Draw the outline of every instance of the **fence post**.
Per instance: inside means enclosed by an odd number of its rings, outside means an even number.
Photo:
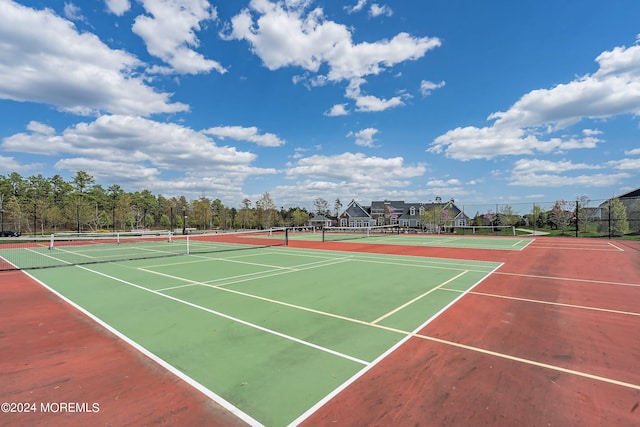
[[[608,239],[611,239],[611,197],[608,201]]]
[[[580,201],[576,200],[575,219],[576,217],[576,228],[575,237],[578,237],[579,231],[579,219],[580,221],[579,212],[579,202]]]

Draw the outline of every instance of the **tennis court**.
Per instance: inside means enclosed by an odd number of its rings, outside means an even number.
[[[186,413],[195,412],[197,396],[205,396],[205,409],[185,424],[292,426],[359,425],[638,425],[640,413],[640,373],[637,369],[640,343],[635,337],[640,326],[640,268],[637,244],[599,240],[535,238],[516,251],[512,247],[519,237],[497,237],[493,248],[385,243],[396,238],[421,239],[425,236],[383,236],[384,244],[371,244],[372,238],[326,242],[289,236],[289,247],[277,232],[250,236],[193,236],[190,242],[160,238],[105,243],[105,239],[24,245],[19,251],[1,250],[6,266],[25,262],[29,269],[0,273],[16,282],[26,274],[82,312],[128,347],[127,353],[140,354],[189,386],[178,392],[165,373],[152,373],[161,379],[142,381],[139,371],[147,371],[149,363],[129,360],[135,371],[115,372],[113,359],[97,354],[63,370],[67,345],[90,346],[92,335],[77,324],[81,339],[64,330],[51,329],[50,302],[40,300],[27,282],[15,288],[5,284],[0,304],[10,323],[3,335],[9,340],[0,350],[19,354],[23,348],[33,351],[52,337],[59,337],[40,354],[23,353],[30,364],[41,366],[40,373],[15,367],[6,356],[3,367],[7,380],[2,399],[26,401],[59,395],[62,389],[69,400],[98,395],[100,414],[82,414],[5,414],[0,424],[51,422],[63,419],[67,426],[119,421],[140,424],[181,423]],[[221,405],[233,419],[213,414],[207,401]],[[162,398],[156,390],[161,390],[173,399]],[[126,260],[115,260],[118,250]],[[192,403],[181,403],[188,394]],[[103,364],[90,368],[95,359]]]
[[[320,241],[325,242],[351,241],[359,243],[416,246],[425,246],[459,248],[469,248],[499,250],[522,250],[534,240],[530,237],[524,236],[499,236],[475,235],[469,230],[467,235],[418,233],[410,234],[403,232],[399,227],[379,226],[372,227],[334,227],[317,230],[306,228],[294,229],[289,232],[288,238],[292,240]]]
[[[114,258],[119,247],[102,243],[64,246],[52,249],[39,247],[28,250],[29,261],[42,256],[45,263],[59,262],[65,264],[77,260],[86,264],[31,270],[30,275],[117,334],[129,340],[185,377],[251,424],[284,425],[291,423],[355,375],[371,366],[463,294],[450,290],[467,291],[498,267],[499,263],[429,258],[392,256],[272,247],[239,250],[234,246],[224,251],[216,241],[220,252],[191,254],[187,256],[107,262],[94,261]],[[144,255],[153,250],[148,242],[138,242],[138,248]],[[17,252],[11,262],[16,264],[22,252]],[[132,247],[126,247],[127,257],[131,257]]]

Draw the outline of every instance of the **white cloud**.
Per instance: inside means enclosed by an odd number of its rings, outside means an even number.
[[[111,49],[90,33],[78,33],[73,24],[47,9],[39,11],[11,2],[1,1],[0,14],[4,19],[0,29],[0,70],[0,99],[52,104],[61,110],[81,114],[88,114],[103,111],[117,113],[146,115],[156,113],[186,111],[189,107],[180,103],[169,103],[169,94],[156,92],[145,84],[142,79],[133,76],[135,69],[143,65],[136,57],[124,51]]]
[[[355,144],[360,146],[369,147],[374,147],[375,138],[374,140],[375,135],[379,132],[378,129],[372,128],[366,128],[354,133],[355,132],[348,132],[347,137],[355,137]]]
[[[575,163],[566,160],[555,162],[545,160],[531,159],[521,159],[515,162],[515,166],[509,179],[509,185],[516,186],[543,187],[605,187],[618,185],[625,179],[631,176],[626,173],[620,173],[608,174],[604,173],[576,175],[570,174],[571,171],[582,170],[596,170],[605,168],[599,165],[591,165],[583,163]]]
[[[438,179],[440,180],[431,180],[427,181],[427,186],[434,187],[456,186],[457,186],[461,185],[461,181],[457,179],[442,180]]]
[[[159,58],[171,66],[170,70],[164,67],[155,67],[149,70],[159,72],[163,71],[190,74],[204,73],[214,70],[222,74],[228,71],[218,62],[207,58],[194,50],[200,43],[195,33],[201,29],[201,23],[217,19],[217,11],[205,0],[141,0],[145,10],[153,16],[140,15],[136,18],[131,30],[144,40],[150,54]]]
[[[92,122],[76,124],[65,129],[60,133],[51,132],[49,127],[32,121],[29,126],[30,133],[18,133],[3,139],[1,148],[7,151],[62,157],[56,164],[57,168],[73,171],[87,170],[108,182],[134,182],[136,187],[175,194],[182,190],[188,191],[197,196],[199,192],[220,188],[226,194],[233,194],[238,198],[247,177],[278,173],[275,169],[255,167],[251,165],[258,157],[253,153],[239,150],[234,147],[217,145],[204,133],[174,123],[163,123],[139,117],[114,115],[99,117]],[[163,174],[186,169],[185,175],[168,178]]]
[[[595,59],[600,68],[594,73],[574,80],[566,84],[560,84],[550,89],[538,89],[525,94],[508,111],[492,113],[488,118],[495,121],[492,126],[481,128],[473,127],[459,128],[449,131],[435,139],[427,151],[444,154],[449,157],[463,160],[483,158],[487,159],[500,155],[515,155],[595,147],[601,140],[596,136],[601,134],[599,130],[584,129],[582,138],[566,136],[544,138],[540,134],[551,134],[585,119],[601,119],[623,114],[640,115],[640,44],[628,48],[618,47],[602,53]]]
[[[430,95],[433,90],[441,88],[445,86],[445,82],[443,81],[436,83],[426,80],[422,80],[420,84],[420,91],[422,95],[422,96],[427,97],[426,96]]]
[[[345,97],[355,100],[356,106],[356,111],[363,112],[378,112],[404,105],[403,99],[411,97],[409,94],[405,94],[387,99],[380,98],[370,95],[363,95],[361,91],[360,85],[364,83],[364,79],[353,79],[350,83],[346,90]]]
[[[315,155],[299,159],[295,164],[289,165],[286,171],[286,177],[291,178],[304,177],[314,179],[337,181],[337,183],[349,183],[361,186],[373,185],[378,182],[382,185],[390,187],[408,185],[408,179],[423,175],[427,168],[422,164],[410,166],[405,165],[402,157],[387,158],[375,157],[369,157],[361,153],[347,153],[331,156]]]
[[[522,174],[513,176],[509,185],[517,186],[536,187],[583,187],[588,188],[617,186],[631,175],[624,173],[617,174],[599,174],[572,176],[548,174]]]
[[[41,170],[45,166],[41,163],[24,164],[17,160],[13,157],[1,156],[0,154],[0,174],[4,174],[8,175],[14,172],[23,173],[31,171],[36,171]]]
[[[216,136],[222,139],[226,138],[230,138],[235,140],[253,142],[260,146],[277,147],[285,144],[285,141],[281,139],[274,134],[271,133],[259,134],[258,128],[254,127],[226,126],[222,127],[213,127],[203,131],[204,133]]]
[[[516,173],[532,173],[545,172],[562,173],[570,170],[591,169],[601,169],[603,166],[595,165],[591,165],[583,163],[575,163],[565,160],[557,162],[535,159],[521,159],[515,162],[515,166],[513,170]]]
[[[640,170],[640,159],[623,159],[621,160],[611,161],[607,162],[607,166],[608,165],[615,169],[622,170],[627,170],[631,171],[636,172]]]
[[[65,2],[63,11],[66,18],[73,21],[81,21],[86,22],[86,18],[82,14],[81,9],[74,4],[69,2],[69,3]]]
[[[52,127],[36,121],[30,121],[27,126],[27,130],[29,130],[35,133],[37,133],[45,135],[50,135],[55,133],[55,129]]]
[[[629,150],[624,152],[625,155],[640,155],[640,148],[635,149]]]
[[[349,14],[358,12],[362,10],[364,10],[363,9],[367,2],[367,0],[358,0],[356,4],[353,6],[345,6],[344,8]]]
[[[131,5],[129,0],[105,0],[105,3],[109,12],[117,16],[121,16],[130,9]]]
[[[382,198],[394,199],[417,200],[430,197],[427,189],[414,188],[412,179],[423,175],[427,169],[424,164],[407,165],[401,157],[389,158],[369,157],[361,153],[344,153],[330,156],[315,155],[301,158],[287,165],[286,177],[294,182],[290,185],[280,185],[270,191],[271,196],[283,206],[312,206],[313,200],[320,197],[330,202],[331,207],[337,198],[341,200],[344,206],[352,199],[365,203]]]
[[[401,32],[392,38],[371,42],[354,43],[350,29],[346,26],[326,19],[321,8],[305,11],[307,4],[290,6],[282,2],[273,3],[267,0],[251,0],[249,7],[231,19],[231,23],[223,37],[229,40],[235,39],[249,41],[253,51],[263,62],[266,67],[271,70],[292,66],[299,67],[311,73],[318,73],[322,65],[326,64],[328,73],[308,79],[313,87],[331,82],[349,81],[351,86],[359,86],[364,82],[363,77],[370,75],[377,75],[399,63],[418,59],[424,56],[427,51],[440,46],[441,42],[438,38],[416,37]],[[403,104],[399,96],[388,100],[369,96],[357,101],[360,111],[378,111]]]
[[[383,5],[381,6],[377,4],[373,3],[375,4],[372,4],[369,11],[369,15],[372,17],[377,17],[383,15],[388,17],[392,16],[393,12],[387,5]]]
[[[335,117],[336,116],[342,116],[350,114],[346,107],[347,104],[335,104],[335,105],[331,107],[331,109],[325,112],[324,115],[329,116]]]

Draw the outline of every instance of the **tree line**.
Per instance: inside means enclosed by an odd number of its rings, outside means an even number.
[[[204,196],[189,201],[185,196],[167,198],[147,190],[128,192],[116,184],[106,188],[96,183],[94,177],[84,171],[79,171],[68,181],[59,175],[45,177],[41,174],[25,177],[16,172],[6,175],[0,175],[0,219],[2,230],[13,230],[25,233],[47,233],[61,231],[75,231],[82,232],[108,230],[123,230],[157,228],[166,229],[253,229],[287,225],[302,226],[315,214],[328,214],[328,203],[320,198],[315,201],[316,212],[310,212],[303,208],[278,208],[267,191],[258,200],[252,201],[247,198],[237,207],[225,206],[219,198],[214,199]]]
[[[24,177],[16,172],[0,176],[0,225],[3,230],[13,230],[25,233],[47,233],[61,231],[85,231],[147,229],[179,229],[193,228],[201,230],[220,229],[256,229],[277,226],[301,226],[307,224],[310,218],[319,214],[337,220],[343,205],[337,198],[332,206],[322,198],[315,199],[312,212],[303,207],[278,208],[267,191],[255,201],[245,198],[238,207],[225,206],[219,198],[213,199],[203,196],[189,201],[185,196],[167,198],[147,190],[126,192],[117,183],[106,188],[96,183],[94,177],[84,171],[79,171],[68,181],[58,174],[48,178],[41,174]],[[575,201],[558,200],[549,210],[535,204],[529,213],[519,214],[509,205],[503,205],[495,212],[490,209],[483,213],[477,212],[468,225],[503,225],[566,231],[572,226],[581,232],[596,235],[624,235],[630,233],[640,233],[640,199],[626,207],[619,199],[613,198],[601,207],[596,218],[586,195]],[[444,203],[421,214],[421,222],[441,228],[453,222],[454,214],[452,207]]]

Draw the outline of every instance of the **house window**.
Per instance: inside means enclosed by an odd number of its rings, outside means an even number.
[[[413,216],[415,215],[415,208],[416,207],[412,206],[410,208],[410,215]]]
[[[420,206],[419,211],[419,215],[421,215],[422,216],[424,212],[424,207],[422,206]]]

